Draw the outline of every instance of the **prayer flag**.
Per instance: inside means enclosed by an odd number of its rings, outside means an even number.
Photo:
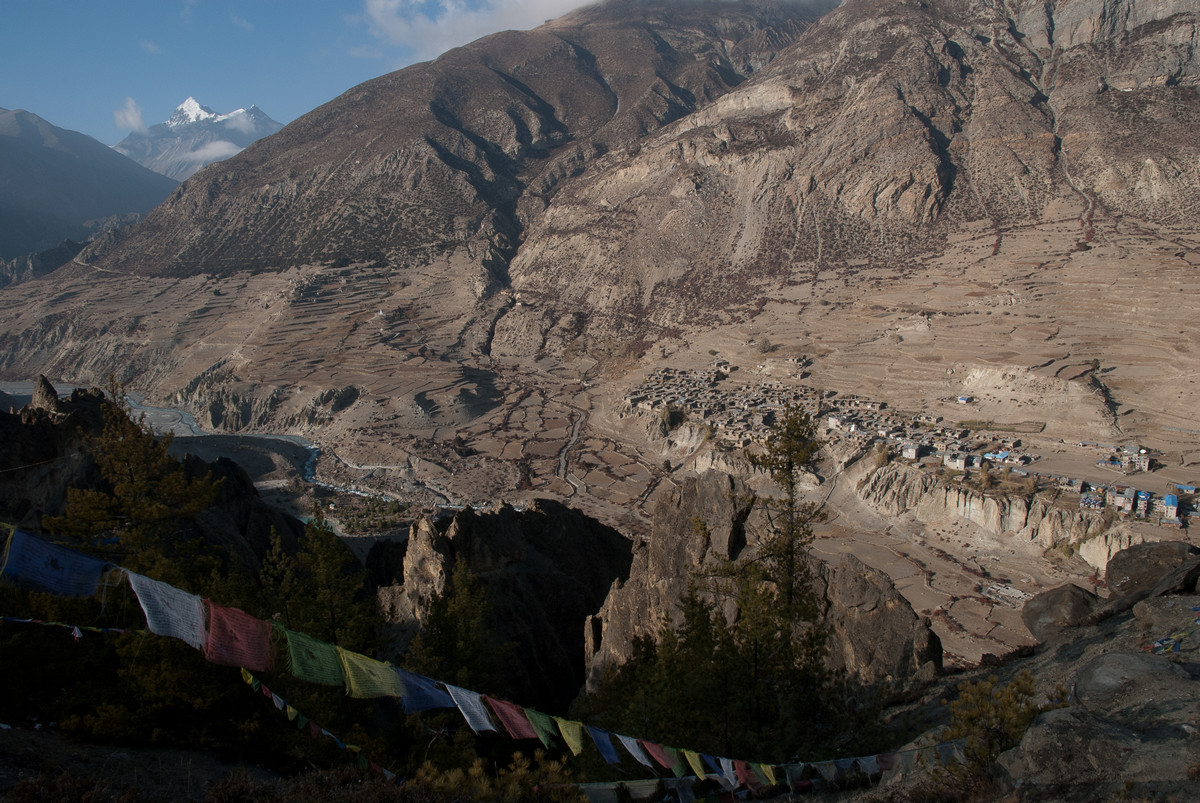
[[[739,781],[735,768],[733,760],[726,758],[720,758],[719,763],[721,770],[721,774],[728,782],[732,787],[736,787]]]
[[[612,764],[620,764],[620,759],[612,742],[610,737],[610,733],[604,730],[590,726],[586,726],[597,748],[607,763]]]
[[[366,656],[336,647],[337,654],[341,662],[345,679],[347,695],[357,698],[374,698],[387,696],[401,698],[405,690],[399,676],[393,669],[391,665]]]
[[[859,757],[859,766],[861,771],[868,776],[872,775],[879,771],[877,760],[875,756]]]
[[[787,783],[789,787],[794,789],[795,785],[804,778],[805,763],[789,764],[784,766]]]
[[[401,678],[405,691],[402,701],[405,712],[410,714],[436,708],[455,708],[454,700],[442,689],[438,688],[434,680],[401,668],[394,668],[396,672]]]
[[[671,769],[673,773],[677,778],[681,778],[686,774],[685,765],[679,750],[668,746],[662,746],[662,750],[671,762]]]
[[[700,754],[701,758],[712,773],[718,774],[718,775],[723,773],[722,765],[716,757],[706,754]]]
[[[897,765],[897,754],[893,752],[878,754],[874,757],[878,770],[882,772],[887,772]]]
[[[288,720],[292,721],[296,719],[299,713],[298,710],[289,704],[286,707],[286,712]]]
[[[539,738],[538,734],[528,719],[523,708],[510,702],[495,699],[483,695],[484,700],[513,739],[532,739]]]
[[[342,666],[335,647],[301,633],[281,628],[286,635],[288,646],[288,670],[298,679],[319,684],[343,686],[345,682]]]
[[[583,726],[577,722],[563,719],[558,717],[554,717],[564,741],[571,751],[573,755],[578,755],[582,752],[583,746]]]
[[[848,773],[853,767],[855,763],[855,758],[843,758],[841,759],[835,759],[834,762],[835,766],[840,774]]]
[[[770,786],[774,786],[777,785],[777,780],[773,765],[760,764],[756,765],[764,777],[765,782]]]
[[[102,573],[109,564],[105,561],[38,538],[19,529],[15,529],[10,537],[7,549],[0,564],[0,575],[22,588],[70,597],[88,597],[96,592]]]
[[[647,753],[660,765],[666,769],[672,769],[675,763],[670,758],[662,747],[658,744],[642,740],[641,744],[643,745]]]
[[[278,710],[284,710],[288,707],[286,701],[277,694],[272,694],[272,701],[275,706]]]
[[[496,731],[495,727],[491,722],[486,709],[478,693],[460,688],[449,684],[445,684],[447,690],[470,727],[478,734],[487,731]]]
[[[168,584],[127,571],[126,575],[138,598],[146,617],[149,630],[155,634],[177,638],[197,649],[202,649],[206,640],[203,605],[200,597],[183,591]]]
[[[735,760],[733,763],[737,779],[740,783],[749,788],[758,785],[758,781],[752,772],[748,763],[743,760]]]
[[[696,775],[701,778],[706,776],[707,772],[702,762],[701,757],[697,752],[685,749],[682,752],[688,764]]]
[[[833,782],[837,776],[837,769],[833,761],[823,761],[812,764],[820,774],[826,781]]]
[[[558,730],[552,717],[532,709],[526,708],[524,714],[537,733],[538,737],[547,748],[551,748]]]
[[[204,647],[204,653],[207,660],[220,665],[242,667],[257,671],[271,671],[274,667],[274,657],[271,648],[271,625],[237,609],[220,605],[209,600],[204,600],[208,610],[208,638]]]
[[[617,738],[629,753],[637,762],[650,769],[654,769],[654,766],[650,759],[635,738],[621,735],[617,735]]]

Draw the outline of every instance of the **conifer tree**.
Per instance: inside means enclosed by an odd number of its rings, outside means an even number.
[[[483,585],[460,557],[455,563],[443,593],[431,599],[420,633],[413,639],[403,660],[404,664],[414,671],[467,688],[495,693],[503,687],[505,666],[515,646],[510,643],[498,644],[489,621],[489,605]]]
[[[212,572],[216,562],[205,560],[188,537],[186,523],[215,502],[221,482],[208,475],[189,479],[182,464],[170,455],[171,434],[158,438],[142,416],[133,419],[123,389],[111,379],[103,406],[101,431],[84,439],[101,477],[101,487],[88,489],[69,488],[63,517],[44,517],[43,526],[52,533],[76,536],[95,551],[96,542],[108,537],[121,555],[121,565],[139,572],[170,571],[171,577],[156,574],[158,579],[182,581],[185,573],[193,584]]]

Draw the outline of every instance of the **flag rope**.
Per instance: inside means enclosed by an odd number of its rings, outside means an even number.
[[[748,769],[753,769],[767,778],[774,777],[776,769],[783,769],[789,780],[789,787],[793,777],[799,777],[806,767],[811,767],[829,780],[858,766],[861,772],[868,767],[878,767],[883,763],[878,760],[883,756],[902,757],[910,754],[914,757],[927,758],[946,764],[950,761],[962,761],[963,739],[900,751],[890,751],[872,756],[846,757],[815,762],[772,763],[735,761],[724,757],[716,758],[718,769],[711,773],[705,773],[702,768],[697,768],[698,762],[690,761],[698,776],[716,779],[731,790],[744,786],[743,779],[747,775],[744,768],[741,778],[734,768],[739,764]],[[660,753],[673,759],[673,767],[664,767],[678,777],[683,774],[679,769],[684,766],[681,755],[701,755],[692,751],[685,751],[645,740],[626,737],[562,718],[554,717],[558,730],[576,755],[580,753],[581,740],[576,744],[576,738],[586,731],[591,734],[596,747],[609,763],[620,763],[610,739],[613,735],[623,742],[627,740],[646,746],[651,754]],[[404,688],[404,677],[408,675],[415,679],[441,685],[452,700],[452,704],[440,703],[426,706],[430,708],[443,707],[457,707],[472,728],[478,732],[483,729],[498,730],[494,727],[483,728],[485,723],[490,724],[491,717],[482,701],[483,696],[442,682],[415,675],[388,662],[384,662],[354,653],[343,652],[366,661],[382,664],[395,672],[400,679],[399,687]],[[553,737],[544,730],[538,728],[536,723],[549,719],[545,714],[503,701],[493,701],[503,704],[507,716],[512,716],[512,712],[519,712],[530,720],[530,726],[547,746]],[[131,583],[145,611],[148,601],[140,596],[148,590],[161,588],[168,591],[173,595],[193,597],[203,613],[206,609],[197,595],[191,595],[160,581],[153,581],[140,587]],[[126,634],[139,631],[124,630],[115,628],[91,628],[79,627],[73,633],[89,630]],[[6,622],[34,623],[70,627],[62,623],[49,623],[38,620],[24,620],[11,617],[0,617]],[[242,667],[243,678],[248,678],[247,683],[263,688],[261,684],[246,668]],[[6,562],[17,531],[13,529],[5,549]],[[199,631],[200,637],[206,641],[210,634],[202,622]],[[190,643],[189,639],[172,632],[159,634],[175,637]],[[328,731],[320,730],[322,734],[327,735],[340,745],[345,745]],[[26,533],[27,541],[41,541]],[[131,573],[121,568],[122,572],[129,580]],[[403,704],[406,692],[400,694],[399,701]],[[4,567],[0,565],[0,576],[4,576]],[[197,648],[203,652],[205,644]],[[348,685],[346,693],[352,692]],[[271,642],[277,646],[274,637]],[[65,547],[56,547],[60,549],[69,549]],[[265,694],[270,695],[269,689]]]

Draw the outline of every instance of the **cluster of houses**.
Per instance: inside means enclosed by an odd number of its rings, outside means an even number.
[[[1097,510],[1111,509],[1120,515],[1155,520],[1166,526],[1182,527],[1185,519],[1200,517],[1200,511],[1195,510],[1190,500],[1194,498],[1195,486],[1176,485],[1173,492],[1157,497],[1150,491],[1138,490],[1131,486],[1115,484],[1109,486],[1093,485],[1080,481],[1080,509]]]
[[[710,369],[691,369],[657,368],[645,382],[625,396],[623,403],[632,410],[659,412],[674,407],[684,412],[690,420],[709,426],[716,437],[735,446],[744,447],[762,441],[779,412],[789,406],[803,406],[811,410],[818,404],[817,391],[806,387],[792,387],[774,380],[735,384],[730,381],[731,374],[739,369],[724,360],[716,360]]]
[[[685,413],[690,420],[709,426],[715,438],[739,448],[761,442],[780,411],[789,406],[803,406],[825,427],[827,437],[844,439],[864,448],[881,442],[904,459],[925,465],[940,465],[952,471],[967,471],[984,467],[1007,466],[1016,476],[1036,475],[1041,482],[1053,481],[1062,491],[1080,494],[1080,509],[1098,510],[1111,509],[1121,515],[1160,520],[1161,525],[1182,526],[1186,518],[1200,516],[1189,503],[1196,489],[1185,485],[1160,496],[1122,484],[1096,485],[1083,480],[1040,473],[1024,468],[1039,459],[1023,449],[1020,438],[979,434],[947,422],[930,412],[907,417],[889,409],[887,403],[853,395],[840,395],[772,380],[736,384],[729,379],[738,367],[717,359],[709,369],[658,368],[648,379],[623,398],[628,410],[660,413],[673,407]],[[1096,464],[1126,473],[1151,469],[1150,455],[1138,446],[1110,447],[1083,443],[1110,451]]]

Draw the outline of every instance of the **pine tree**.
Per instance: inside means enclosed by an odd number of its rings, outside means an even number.
[[[119,553],[121,565],[139,572],[169,571],[170,577],[156,574],[156,578],[172,581],[190,580],[193,585],[212,572],[217,562],[204,557],[193,542],[194,532],[186,525],[215,502],[221,482],[210,477],[188,478],[184,465],[170,455],[171,434],[158,438],[142,416],[133,419],[123,390],[111,380],[103,406],[101,431],[84,439],[99,472],[102,486],[90,489],[69,488],[63,517],[44,517],[43,526],[52,533],[77,537],[94,552],[97,541],[112,540],[116,542],[109,551]]]
[[[433,598],[426,612],[421,632],[413,639],[403,660],[404,664],[414,671],[467,688],[495,693],[503,687],[505,669],[514,647],[511,643],[499,644],[490,624],[490,610],[484,587],[460,557],[455,563],[443,593]]]

